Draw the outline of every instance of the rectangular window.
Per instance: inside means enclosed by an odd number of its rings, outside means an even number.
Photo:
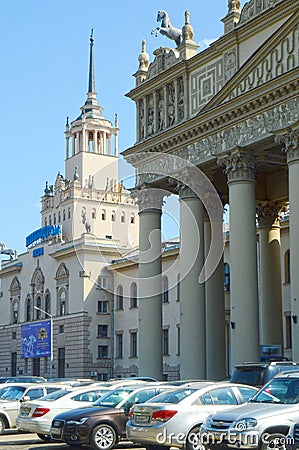
[[[292,328],[291,317],[292,316],[289,315],[285,316],[286,324],[286,348],[292,348]]]
[[[108,289],[109,287],[109,277],[107,276],[99,276],[98,279],[98,286],[103,289]]]
[[[123,335],[121,334],[116,334],[116,357],[119,358],[123,358]]]
[[[58,348],[58,377],[60,378],[64,378],[65,376],[65,348]]]
[[[108,325],[104,325],[100,324],[99,326],[98,324],[98,337],[101,338],[107,338],[108,336]]]
[[[177,326],[177,355],[180,355],[180,326]]]
[[[64,325],[60,325],[59,328],[59,334],[63,334],[64,332]]]
[[[16,339],[16,332],[12,332],[12,338],[13,340]]]
[[[163,332],[163,355],[165,356],[169,355],[169,331],[168,329],[164,329]]]
[[[109,306],[108,301],[98,301],[98,313],[104,314],[108,314],[109,312]]]
[[[108,346],[104,345],[106,346],[101,345],[99,346],[98,347],[98,359],[107,359],[108,357]]]
[[[130,335],[130,357],[137,357],[137,332],[131,332]]]
[[[40,376],[40,358],[33,358],[33,375],[36,376]]]
[[[11,354],[11,376],[16,376],[17,374],[17,354],[18,353],[14,352],[12,353]]]

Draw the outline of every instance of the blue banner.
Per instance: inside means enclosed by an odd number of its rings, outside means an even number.
[[[51,321],[49,320],[40,322],[32,323],[21,326],[21,358],[35,358],[51,356]]]

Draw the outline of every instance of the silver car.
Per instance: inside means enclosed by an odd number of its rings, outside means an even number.
[[[197,436],[200,426],[208,415],[217,411],[241,404],[251,398],[258,390],[256,387],[224,382],[219,383],[207,382],[191,383],[187,386],[182,386],[168,392],[159,395],[146,403],[133,406],[129,415],[130,419],[127,423],[126,432],[129,440],[153,450],[159,447],[173,447],[193,449],[196,445],[195,440]]]
[[[280,449],[285,448],[285,439],[292,423],[299,420],[299,373],[281,374],[277,375],[264,386],[247,404],[241,405],[234,409],[231,409],[211,415],[204,422],[200,430],[200,442],[207,449],[219,449],[220,445],[228,449],[250,449],[255,450]]]

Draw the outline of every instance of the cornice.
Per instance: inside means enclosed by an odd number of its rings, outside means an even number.
[[[14,264],[7,267],[3,267],[0,272],[0,279],[2,278],[9,277],[16,274],[20,273],[23,267],[23,265],[20,261],[19,263]]]

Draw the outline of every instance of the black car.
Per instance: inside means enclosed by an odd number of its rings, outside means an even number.
[[[149,386],[134,386],[119,388],[108,393],[99,399],[91,406],[64,412],[55,416],[52,422],[51,429],[51,439],[63,441],[72,446],[78,446],[82,444],[90,445],[95,449],[108,450],[114,447],[119,440],[126,438],[126,424],[131,406],[136,403],[143,403],[171,387],[156,384]]]

